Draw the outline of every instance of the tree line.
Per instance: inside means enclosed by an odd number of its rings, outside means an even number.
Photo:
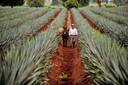
[[[21,5],[25,2],[22,0],[0,0],[0,5],[3,6],[16,6]]]
[[[13,6],[11,7],[16,6],[23,5],[33,7],[31,6],[36,7],[40,7],[44,6],[45,0],[1,0],[0,3],[1,6]],[[61,0],[63,5],[68,8],[73,7],[85,6],[89,4],[89,2],[96,2],[100,7],[101,5],[101,1],[103,1],[107,3],[109,1],[107,0]],[[117,4],[120,3],[128,3],[128,0],[112,0],[113,2]],[[57,4],[57,3],[55,2],[59,0],[53,0],[53,2]]]
[[[0,3],[1,6],[16,6],[23,5],[30,6],[31,8],[31,6],[35,7],[39,7],[44,6],[45,0],[1,0]],[[60,0],[62,1],[64,6],[69,6],[70,4],[72,8],[72,5],[74,7],[78,7],[78,5],[79,5],[83,6],[88,4],[89,0]],[[57,4],[56,1],[58,0],[53,0],[53,2]]]

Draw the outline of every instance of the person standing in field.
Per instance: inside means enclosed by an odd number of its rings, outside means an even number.
[[[71,39],[72,48],[76,47],[75,46],[76,38],[78,34],[78,32],[75,26],[73,25],[75,24],[71,24],[71,26],[69,30],[69,35]]]
[[[58,35],[62,36],[63,43],[63,47],[67,47],[68,35],[68,30],[65,28],[61,28],[63,27],[59,28],[59,32]]]
[[[62,33],[63,45],[65,47],[67,47],[68,35],[68,31],[65,27]]]

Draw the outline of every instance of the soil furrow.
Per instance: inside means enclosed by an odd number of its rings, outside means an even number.
[[[104,33],[103,30],[99,29],[101,28],[95,24],[92,20],[88,18],[89,17],[84,14],[85,13],[80,12],[81,16],[85,19],[86,19],[89,25],[93,28],[95,29],[93,30],[100,32],[100,33]]]
[[[57,11],[53,17],[49,20],[47,21],[49,22],[47,22],[36,31],[37,32],[32,33],[33,36],[39,35],[37,34],[43,31],[46,31],[52,22],[54,21],[61,11],[60,9],[59,11]]]
[[[84,67],[81,62],[80,53],[80,49],[78,47],[78,39],[75,46],[75,48],[71,48],[70,37],[69,37],[67,45],[67,47],[63,47],[62,41],[59,45],[58,48],[52,58],[52,67],[49,71],[48,76],[49,80],[48,82],[49,84],[47,85],[90,85],[90,81],[88,77],[87,79],[87,75],[84,71]],[[70,26],[73,22],[73,18],[70,11],[68,11],[67,14],[66,23],[64,27]]]

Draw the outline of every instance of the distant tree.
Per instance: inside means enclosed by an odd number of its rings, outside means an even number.
[[[63,5],[65,5],[65,2],[68,0],[61,0]]]
[[[68,0],[62,0],[64,2]]]
[[[120,6],[122,4],[123,5],[124,4],[128,4],[128,0],[113,0],[113,4],[114,3],[118,6]]]
[[[82,6],[88,5],[89,4],[89,0],[78,0],[78,3]]]
[[[5,6],[11,6],[13,9],[13,6],[22,5],[23,5],[23,0],[1,0],[0,3],[0,5]]]
[[[77,8],[78,6],[78,1],[76,0],[68,0],[64,2],[64,6],[68,8],[73,8],[73,7]]]
[[[100,8],[101,6],[101,0],[97,0],[97,3]]]
[[[44,4],[45,0],[24,0],[24,6],[36,7],[40,7],[44,6]]]

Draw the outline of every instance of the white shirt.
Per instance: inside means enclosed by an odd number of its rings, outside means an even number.
[[[78,35],[77,29],[75,27],[74,29],[70,28],[69,31],[69,35]]]

